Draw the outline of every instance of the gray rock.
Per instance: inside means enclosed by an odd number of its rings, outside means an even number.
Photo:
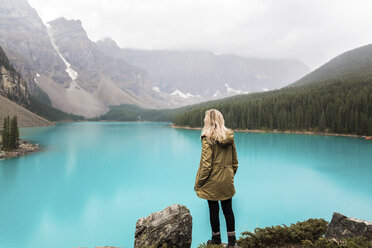
[[[161,211],[153,213],[145,218],[141,218],[136,222],[135,241],[134,247],[162,247],[162,245],[166,244],[168,248],[172,247],[183,248],[190,248],[192,239],[192,218],[188,209],[184,206],[178,204],[174,204]]]
[[[326,238],[336,240],[340,240],[344,238],[354,237],[359,236],[365,236],[368,240],[372,240],[372,222],[367,221],[354,218],[351,217],[349,218],[339,213],[335,212],[329,225],[328,226],[325,236]]]

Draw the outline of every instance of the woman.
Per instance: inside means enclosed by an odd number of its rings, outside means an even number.
[[[233,135],[233,131],[225,127],[223,116],[217,109],[211,109],[205,112],[204,125],[201,136],[202,142],[202,153],[199,168],[197,174],[194,188],[198,197],[208,200],[210,216],[210,221],[212,229],[212,239],[207,242],[207,244],[221,244],[220,226],[219,219],[219,201],[221,201],[222,210],[226,220],[228,239],[228,247],[234,247],[236,242],[235,229],[235,221],[232,206],[232,198],[235,193],[234,182],[234,176],[238,167],[237,155]]]

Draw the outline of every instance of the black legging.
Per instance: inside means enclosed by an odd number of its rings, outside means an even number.
[[[232,199],[228,199],[228,200],[221,201],[222,210],[225,217],[227,228],[227,232],[234,232],[235,230],[235,221],[233,212],[232,207]],[[212,201],[208,200],[209,209],[210,215],[210,221],[213,233],[217,233],[220,232],[219,211],[219,205],[218,201]]]

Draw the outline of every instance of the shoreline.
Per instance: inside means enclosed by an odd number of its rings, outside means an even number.
[[[18,148],[14,150],[6,151],[1,150],[0,153],[0,159],[6,159],[19,157],[32,153],[36,152],[40,150],[39,145],[38,143],[34,144],[24,140],[19,140],[19,146]]]
[[[332,133],[324,132],[306,131],[302,131],[280,130],[270,130],[250,129],[231,129],[235,132],[256,133],[276,133],[297,134],[313,135],[330,136],[337,136],[342,137],[361,138],[368,137],[370,136],[351,134],[344,134]],[[159,121],[131,121],[109,120],[78,120],[76,121],[59,121],[53,122],[54,126],[59,123],[85,122],[130,122],[128,123],[135,122],[161,122]],[[203,129],[199,127],[179,126],[175,125],[170,122],[172,128],[190,130],[200,130]],[[163,122],[168,122],[166,121],[160,121]],[[44,127],[42,126],[36,126],[39,127]],[[0,151],[0,155],[1,153],[3,151]],[[26,127],[21,127],[24,128],[28,128]],[[2,158],[1,154],[0,158]]]
[[[364,135],[348,134],[328,133],[324,132],[304,131],[298,131],[282,130],[284,131],[278,130],[271,130],[243,129],[231,129],[235,132],[255,133],[277,133],[296,134],[314,135],[329,136],[349,137],[352,138],[361,138],[365,137]],[[201,130],[202,128],[197,127],[179,126],[175,125],[171,125],[172,128],[190,130]]]

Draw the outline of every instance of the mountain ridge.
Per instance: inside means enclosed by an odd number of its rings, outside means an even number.
[[[292,84],[288,85],[288,87],[291,87],[311,84],[314,83],[325,83],[335,81],[348,81],[359,82],[367,80],[372,80],[372,44],[367,45],[349,50],[335,57],[328,62],[318,68]]]
[[[236,94],[241,94],[280,88],[295,81],[311,70],[301,62],[294,60],[275,60],[243,57],[229,54],[217,55],[208,51],[198,51],[146,50],[122,49],[126,58],[130,63],[138,65],[144,68],[149,72],[150,78],[154,86],[159,88],[161,92],[171,93],[178,90],[185,94],[200,95],[208,100],[229,96]]]
[[[171,52],[165,51],[161,61],[167,61],[167,67],[160,63],[155,65],[161,69],[156,69],[164,80],[157,80],[157,74],[138,63],[133,63],[134,57],[128,55],[128,50],[122,49],[112,40],[106,40],[94,42],[90,40],[80,20],[68,20],[64,18],[58,18],[45,25],[38,15],[36,10],[31,7],[26,0],[3,0],[0,4],[0,42],[11,61],[26,83],[31,96],[39,99],[44,103],[67,113],[92,117],[101,115],[109,110],[108,105],[134,104],[144,108],[173,108],[213,99],[256,91],[262,91],[282,86],[283,82],[293,81],[309,69],[297,61],[250,59],[232,55],[223,55],[219,56],[209,52]],[[254,84],[257,84],[256,88],[248,88]],[[270,70],[266,71],[269,64]]]

